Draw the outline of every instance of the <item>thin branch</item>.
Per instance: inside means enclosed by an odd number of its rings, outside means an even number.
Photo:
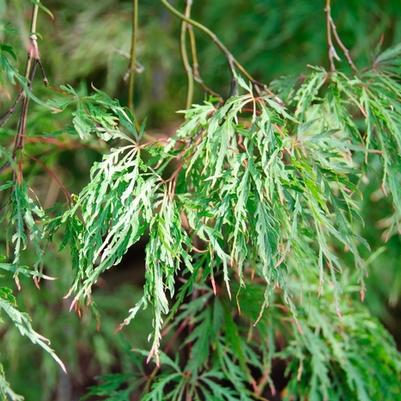
[[[39,64],[43,74],[44,72],[42,64],[40,62],[40,56],[37,41],[37,32],[36,28],[39,9],[39,3],[35,2],[33,6],[32,11],[30,30],[30,38],[25,72],[25,76],[28,86],[28,90],[31,90],[33,79],[35,75],[37,65]],[[19,151],[23,150],[25,136],[30,96],[23,90],[22,97],[22,105],[21,112],[18,124],[18,128],[14,143],[13,156],[14,160],[17,156]],[[18,167],[17,178],[19,182],[22,180],[22,161],[18,159]],[[44,80],[46,83],[47,80],[44,75]]]
[[[194,78],[192,69],[189,61],[186,44],[186,41],[188,25],[186,21],[182,21],[181,28],[180,43],[180,47],[181,55],[184,67],[187,77],[187,89],[186,106],[187,110],[191,105],[193,101],[194,87]],[[186,0],[185,17],[189,19],[192,5],[192,0]]]
[[[49,86],[49,82],[45,72],[45,70],[41,61],[37,41],[37,35],[36,30],[37,20],[39,8],[39,1],[35,4],[34,4],[31,18],[30,35],[29,40],[27,62],[25,70],[25,77],[27,80],[28,89],[30,90],[32,85],[32,81],[35,74],[35,70],[37,65],[39,66],[45,86]],[[9,119],[15,111],[18,104],[22,99],[28,97],[24,92],[24,88],[21,88],[14,102],[10,108],[0,117],[0,127],[7,123]]]
[[[354,73],[358,73],[358,70],[352,59],[349,49],[345,46],[340,37],[338,33],[337,28],[332,17],[331,12],[331,0],[326,0],[325,12],[326,14],[326,31],[328,48],[328,52],[331,72],[336,71],[335,60],[340,61],[340,58],[337,53],[333,41],[333,35],[336,42],[342,51],[347,61]]]
[[[195,34],[192,25],[187,25],[187,29],[189,34],[192,60],[194,80],[199,84],[204,91],[215,97],[221,101],[223,101],[223,97],[214,91],[205,84],[200,74],[198,57],[197,50]]]
[[[129,73],[128,96],[128,106],[133,113],[134,110],[134,98],[135,76],[136,70],[137,48],[137,44],[138,22],[138,0],[133,0],[132,21],[132,28],[131,45],[130,56]]]
[[[174,7],[166,0],[160,0],[163,5],[174,15],[183,21],[195,27],[207,35],[215,44],[221,51],[224,55],[228,63],[233,79],[236,79],[236,76],[234,67],[250,81],[251,81],[254,86],[257,87],[266,89],[266,85],[263,84],[254,79],[250,73],[240,63],[220,40],[215,33],[205,26],[198,22],[186,16],[180,12]]]
[[[18,94],[17,97],[12,105],[0,118],[0,127],[7,123],[7,122],[12,115],[15,111],[18,104],[19,103],[23,96],[23,89],[21,89]]]
[[[22,104],[20,116],[18,123],[17,133],[15,137],[13,151],[12,156],[14,160],[17,155],[18,151],[22,150],[24,146],[24,141],[25,137],[29,104],[30,99],[27,93],[23,92],[22,99]],[[32,58],[30,54],[28,56],[27,69],[27,73],[28,89],[30,90],[32,86],[32,82],[36,69],[36,63],[32,63]],[[18,173],[19,180],[23,179],[22,178],[22,172],[19,168]],[[20,162],[18,165],[20,166]]]
[[[331,0],[326,0],[326,5],[325,9],[326,17],[326,34],[327,36],[328,54],[330,65],[330,69],[333,73],[336,69],[335,65],[334,58],[339,59],[332,41],[331,22],[330,24],[331,16]]]
[[[49,176],[55,181],[63,193],[66,200],[70,205],[72,202],[72,198],[70,193],[56,173],[55,171],[54,171],[50,168],[41,160],[33,156],[29,156],[30,159],[37,163],[42,167],[44,171],[46,171]]]
[[[276,394],[276,389],[271,379],[271,374],[270,369],[266,368],[265,369],[262,375],[259,380],[255,385],[254,392],[256,396],[261,397],[262,394],[267,384],[268,386],[269,384],[272,395],[275,396]]]
[[[189,318],[185,318],[178,328],[174,333],[169,341],[166,345],[166,346],[163,353],[168,354],[179,336],[187,326],[189,322]],[[144,389],[145,394],[149,390],[153,380],[156,375],[160,369],[160,365],[156,365],[148,377]],[[170,330],[171,330],[172,326],[168,326],[163,332],[163,337],[167,335]]]
[[[333,20],[330,15],[330,20],[334,37],[337,43],[343,52],[347,60],[347,61],[354,72],[357,74],[358,70],[352,59],[349,49],[346,47],[340,38],[338,34],[336,26]]]
[[[45,72],[45,70],[41,61],[40,58],[36,60],[36,62],[39,66],[40,68],[40,72],[41,72],[44,85],[47,87],[49,86],[49,82],[47,76]]]

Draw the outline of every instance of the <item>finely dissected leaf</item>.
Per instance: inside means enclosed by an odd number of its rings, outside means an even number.
[[[0,400],[3,401],[21,401],[25,399],[21,396],[15,393],[11,388],[4,375],[4,371],[2,365],[0,365]]]
[[[353,232],[351,225],[358,213],[352,192],[355,167],[343,137],[317,120],[313,113],[309,122],[299,121],[291,117],[281,104],[268,97],[255,98],[252,93],[230,98],[220,109],[209,103],[186,111],[186,121],[162,150],[158,143],[140,145],[133,142],[114,149],[92,168],[90,181],[61,221],[74,228],[76,234],[69,236],[76,266],[76,279],[72,288],[76,303],[81,296],[88,297],[100,274],[119,262],[128,249],[149,231],[146,264],[146,280],[144,296],[138,305],[132,309],[124,324],[128,324],[140,308],[151,304],[154,310],[154,327],[151,355],[157,355],[160,344],[163,318],[170,310],[166,289],[173,298],[178,274],[192,274],[197,263],[207,271],[216,292],[215,276],[221,275],[230,296],[230,278],[236,273],[243,286],[250,266],[266,283],[263,307],[268,307],[273,290],[278,287],[284,291],[286,301],[291,304],[284,268],[294,249],[302,247],[304,242],[315,236],[317,243],[309,249],[322,286],[327,276],[324,272],[326,265],[331,272],[328,279],[335,284],[334,270],[340,271],[341,266],[332,246],[334,240],[350,248],[357,265],[361,265],[358,247],[360,240]],[[121,132],[129,121],[115,103],[98,94],[87,104],[86,118],[97,118],[98,124],[117,133],[115,137],[126,138]],[[303,104],[307,102],[301,118],[310,117],[311,103],[323,80],[323,72],[318,70],[316,77],[297,99]],[[100,118],[94,103],[108,108],[115,116],[108,122],[107,114]],[[255,111],[248,122],[244,122],[247,105],[252,105]]]
[[[32,328],[30,320],[27,314],[20,312],[15,305],[8,300],[1,297],[0,300],[0,311],[7,316],[18,330],[21,335],[27,337],[33,344],[37,344],[39,346],[49,354],[59,365],[64,371],[66,371],[65,367],[63,363],[50,346],[50,341],[38,333]]]

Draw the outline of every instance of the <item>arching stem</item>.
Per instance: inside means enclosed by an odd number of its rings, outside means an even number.
[[[181,55],[183,63],[187,77],[187,89],[186,106],[187,110],[191,105],[193,101],[194,87],[194,75],[189,60],[187,51],[186,36],[187,38],[188,25],[186,21],[182,21],[181,28],[180,43],[180,47]],[[190,15],[192,4],[192,0],[186,0],[185,17],[189,19]]]
[[[137,49],[137,44],[138,22],[138,0],[133,0],[132,21],[131,49],[130,52],[129,74],[128,93],[128,106],[131,111],[134,112],[134,98],[135,76],[136,71]]]
[[[189,17],[186,16],[179,11],[174,7],[166,0],[160,0],[163,5],[174,15],[183,21],[198,29],[208,36],[215,44],[220,50],[223,54],[227,60],[230,71],[234,80],[236,79],[235,68],[255,86],[258,87],[266,87],[264,85],[253,78],[252,76],[245,68],[233,55],[228,49],[220,40],[215,33],[205,26]]]

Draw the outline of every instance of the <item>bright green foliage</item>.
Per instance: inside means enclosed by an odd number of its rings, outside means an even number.
[[[44,337],[38,333],[32,328],[30,320],[28,316],[18,310],[15,303],[15,299],[8,288],[0,288],[0,311],[2,319],[5,315],[18,330],[21,336],[26,336],[33,344],[37,344],[39,346],[51,355],[64,370],[66,370],[62,362],[49,346],[50,342]]]
[[[76,257],[77,276],[72,291],[77,293],[76,301],[81,295],[88,296],[101,273],[119,262],[130,246],[149,229],[145,294],[141,304],[153,303],[155,314],[152,353],[158,353],[162,314],[167,314],[169,309],[164,287],[174,296],[175,278],[182,264],[190,275],[202,268],[214,283],[214,272],[222,271],[226,288],[230,295],[230,277],[235,271],[242,285],[250,268],[266,281],[265,307],[269,302],[269,296],[275,287],[282,288],[288,298],[285,282],[287,256],[293,248],[302,247],[306,237],[318,238],[320,248],[315,250],[315,266],[319,265],[322,286],[324,281],[323,270],[326,263],[331,269],[340,268],[337,258],[330,250],[328,241],[332,237],[346,245],[359,257],[348,220],[349,215],[356,205],[346,191],[352,186],[347,179],[353,168],[346,151],[340,152],[328,138],[322,139],[324,156],[318,153],[321,149],[315,141],[304,141],[302,152],[294,146],[294,140],[286,131],[298,125],[276,101],[267,97],[258,99],[248,126],[240,121],[242,110],[254,101],[251,93],[229,100],[218,110],[212,103],[197,107],[187,112],[187,121],[163,151],[158,144],[138,145],[134,143],[114,150],[92,168],[90,183],[85,187],[72,208],[59,222],[68,226],[66,241],[70,240],[73,253]],[[195,240],[201,243],[204,249],[191,257]],[[344,217],[333,222],[328,217],[332,212]],[[179,163],[173,172],[168,171],[173,162]],[[128,320],[132,319],[138,308],[132,310]],[[333,196],[334,189],[341,194],[341,198]],[[186,221],[182,221],[180,213],[185,215]]]
[[[349,149],[357,152],[363,150],[365,163],[368,163],[370,154],[379,153],[383,162],[383,190],[392,194],[396,216],[400,214],[400,188],[397,184],[400,178],[400,151],[401,139],[399,130],[400,118],[400,86],[398,82],[396,73],[399,69],[398,64],[392,60],[399,52],[399,47],[387,51],[376,58],[373,69],[367,71],[359,77],[348,77],[341,73],[335,73],[330,76],[330,82],[327,84],[327,73],[322,69],[315,69],[295,93],[290,92],[288,96],[293,99],[296,108],[295,115],[304,120],[315,121],[316,129],[329,129],[337,136],[339,141],[346,139],[354,146]]]
[[[3,401],[11,400],[12,401],[19,401],[24,398],[15,393],[11,388],[5,377],[4,372],[2,365],[0,365],[0,399]],[[8,307],[14,303],[15,299],[8,288],[0,288],[0,296],[1,308]]]

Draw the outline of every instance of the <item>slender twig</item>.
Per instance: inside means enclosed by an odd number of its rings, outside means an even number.
[[[245,68],[233,55],[229,50],[220,40],[215,33],[205,26],[198,22],[188,17],[187,17],[170,4],[167,0],[160,0],[163,5],[174,15],[183,21],[189,24],[198,29],[207,35],[211,39],[224,55],[228,63],[233,79],[236,79],[235,67],[245,77],[256,87],[262,88],[266,89],[266,86],[253,78],[252,76]]]
[[[37,38],[36,29],[39,6],[37,3],[33,7],[32,15],[31,19],[30,36],[28,51],[28,55],[26,67],[25,72],[25,77],[27,80],[28,89],[30,89],[32,85],[32,80],[35,73],[30,71],[35,69],[38,64],[42,75],[45,86],[48,86],[49,84],[42,62],[41,63],[37,42]],[[26,95],[24,92],[24,88],[21,88],[14,102],[10,108],[0,117],[0,127],[4,125],[9,119],[15,111],[18,104]]]
[[[188,25],[187,28],[189,34],[191,51],[192,61],[193,67],[193,75],[194,79],[201,87],[204,91],[215,97],[220,101],[224,101],[221,95],[214,91],[205,84],[201,76],[199,68],[199,64],[197,50],[195,34],[192,25]]]
[[[15,111],[18,104],[22,98],[23,96],[23,89],[21,89],[18,94],[14,102],[10,108],[0,117],[0,127],[7,123],[7,122],[12,115]]]
[[[349,50],[344,44],[340,38],[338,34],[336,26],[332,18],[330,16],[330,20],[334,37],[337,43],[343,52],[350,66],[355,73],[358,71],[356,66],[353,61]]]
[[[328,49],[328,54],[331,72],[334,72],[336,69],[334,59],[335,58],[339,59],[333,44],[332,37],[331,25],[330,21],[331,17],[331,0],[326,0],[326,5],[325,9],[326,17],[326,30]]]
[[[36,62],[39,66],[40,67],[40,71],[42,75],[43,82],[45,86],[49,86],[49,82],[47,76],[45,72],[45,70],[41,61],[40,58],[36,60]]]
[[[333,37],[338,45],[342,51],[347,61],[354,73],[358,73],[358,70],[352,59],[349,49],[345,46],[338,33],[337,28],[332,17],[331,12],[331,0],[326,0],[325,12],[326,14],[326,30],[328,49],[330,68],[331,72],[334,72],[336,69],[335,64],[335,60],[340,61],[340,59],[336,51],[333,41]]]
[[[189,60],[187,50],[186,41],[188,25],[186,21],[182,21],[181,28],[180,43],[180,47],[181,55],[184,67],[187,77],[187,89],[186,106],[187,110],[191,105],[193,101],[194,87],[194,78],[192,69]],[[192,5],[192,0],[186,0],[185,17],[189,19]]]
[[[133,0],[132,21],[132,27],[131,46],[130,55],[129,72],[128,95],[128,106],[133,113],[134,110],[134,98],[135,76],[136,70],[137,48],[137,44],[138,22],[138,0]]]
[[[47,82],[44,73],[43,67],[40,61],[40,56],[37,41],[37,33],[36,28],[39,9],[39,3],[37,2],[33,4],[30,29],[30,38],[25,73],[25,77],[27,81],[28,89],[29,91],[31,88],[37,65],[39,64],[40,67],[44,76],[44,81]],[[26,90],[22,92],[22,103],[21,112],[18,124],[18,130],[15,139],[13,153],[13,158],[15,159],[19,151],[23,150],[25,136],[30,97]],[[20,183],[22,179],[22,161],[18,160],[18,168],[17,179]]]
[[[254,391],[255,395],[260,397],[265,389],[266,385],[270,384],[270,389],[274,397],[275,394],[276,396],[276,390],[271,380],[271,374],[270,369],[266,368],[265,369],[262,375],[257,383],[255,383],[255,387]]]
[[[168,354],[179,336],[188,325],[189,321],[189,318],[185,318],[178,328],[174,333],[169,341],[166,345],[166,346],[163,353]],[[149,375],[144,388],[144,393],[145,393],[150,390],[149,389],[151,385],[154,378],[160,369],[160,365],[156,365],[155,367]],[[170,326],[163,332],[163,336],[165,336],[170,330],[172,326]]]
[[[72,199],[71,194],[65,186],[62,181],[58,176],[56,172],[54,171],[49,167],[41,160],[33,156],[29,156],[29,158],[40,165],[43,169],[57,184],[63,193],[66,200],[70,205],[72,201]]]
[[[22,99],[22,104],[20,118],[19,118],[17,134],[15,138],[13,153],[13,158],[15,158],[17,151],[23,148],[23,144],[26,130],[27,118],[28,111],[29,105],[29,97],[27,93],[23,92]],[[28,73],[26,77],[28,82],[28,89],[30,90],[32,86],[32,81],[34,77],[36,70],[36,63],[32,63],[29,67]],[[33,60],[30,57],[29,60]]]

